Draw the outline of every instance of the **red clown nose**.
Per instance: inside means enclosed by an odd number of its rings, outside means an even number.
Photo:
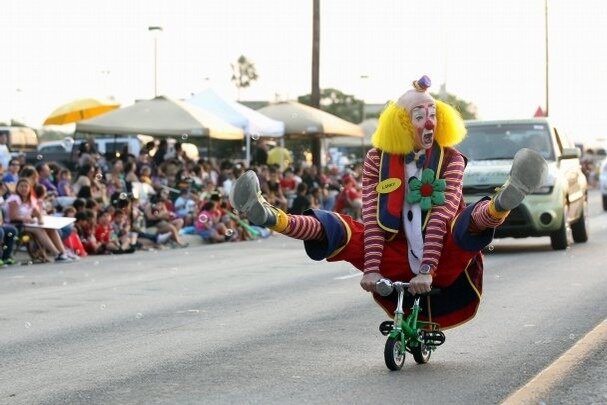
[[[431,120],[427,120],[425,123],[425,128],[426,130],[430,130],[434,129],[434,125],[432,121]]]

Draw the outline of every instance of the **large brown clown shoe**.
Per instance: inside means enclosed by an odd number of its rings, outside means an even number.
[[[232,188],[229,196],[232,207],[238,211],[245,214],[252,223],[259,226],[263,226],[280,231],[286,227],[287,217],[285,213],[267,202],[261,193],[259,181],[255,172],[250,170],[242,174],[237,180]]]
[[[495,208],[499,211],[509,211],[517,207],[523,201],[524,197],[538,189],[544,183],[548,170],[547,163],[539,153],[531,149],[523,148],[515,154],[509,178],[503,186],[498,189],[496,194],[493,199],[495,203]]]

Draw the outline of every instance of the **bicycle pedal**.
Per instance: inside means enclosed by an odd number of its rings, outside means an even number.
[[[382,335],[386,336],[392,331],[394,324],[394,322],[392,321],[383,321],[379,326],[379,330]]]
[[[423,333],[422,338],[425,344],[431,346],[438,346],[442,345],[445,341],[445,336],[443,332],[441,331],[423,331]]]

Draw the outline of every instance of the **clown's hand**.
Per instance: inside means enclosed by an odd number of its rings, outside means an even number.
[[[370,272],[364,274],[360,283],[361,287],[366,291],[371,292],[375,292],[376,283],[381,279],[383,278],[380,273],[374,272]]]
[[[418,274],[409,281],[409,286],[408,291],[413,295],[419,294],[426,293],[430,292],[433,278],[430,274]]]

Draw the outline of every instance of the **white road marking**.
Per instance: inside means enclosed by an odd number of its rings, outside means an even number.
[[[542,395],[547,392],[573,369],[581,364],[587,356],[591,355],[596,347],[607,342],[607,319],[604,320],[566,352],[526,384],[511,395],[501,405],[535,404],[538,403]]]
[[[362,272],[358,272],[358,273],[346,275],[346,276],[335,277],[334,280],[343,280],[358,277],[362,276],[363,273]]]

